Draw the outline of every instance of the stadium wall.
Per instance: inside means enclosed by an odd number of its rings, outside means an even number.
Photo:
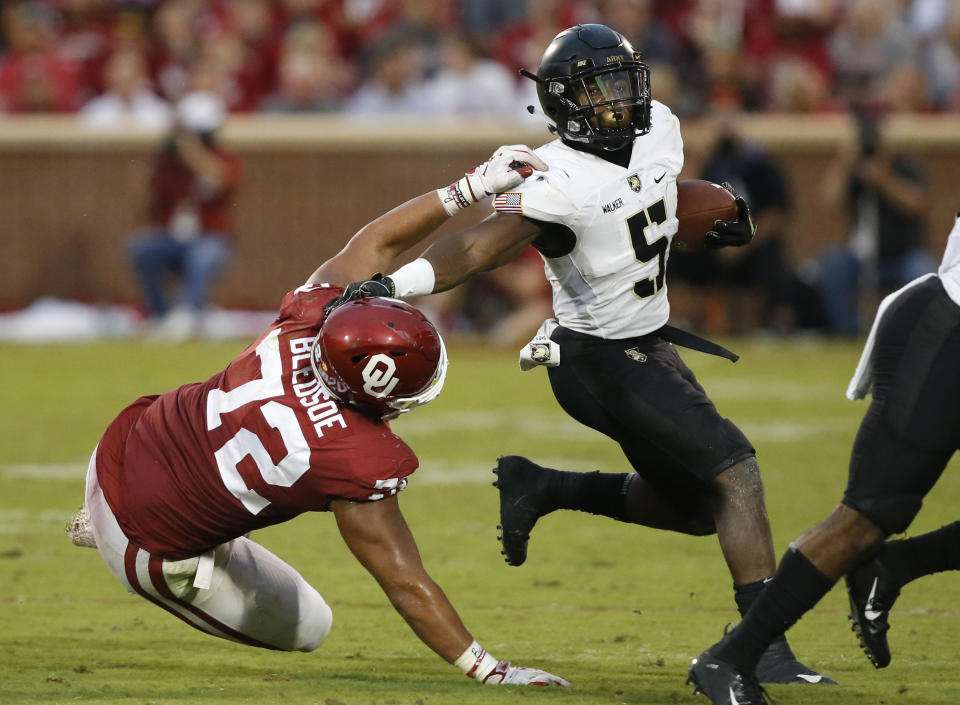
[[[245,180],[236,203],[238,253],[213,300],[225,307],[275,308],[284,292],[303,281],[317,264],[340,249],[353,232],[375,216],[428,189],[444,185],[486,157],[496,145],[523,142],[535,147],[549,138],[544,131],[529,132],[487,124],[397,124],[385,119],[349,122],[334,117],[255,117],[232,117],[223,130],[223,141],[243,159]],[[138,300],[123,250],[124,236],[141,222],[145,204],[149,159],[160,135],[89,131],[67,117],[0,119],[0,206],[6,255],[0,264],[0,309],[19,308],[44,295],[88,302]],[[852,121],[843,116],[814,117],[760,116],[743,119],[742,133],[764,145],[783,162],[796,200],[788,250],[795,261],[815,254],[830,242],[844,239],[846,223],[825,214],[818,197],[819,180],[836,151],[856,138]],[[932,249],[940,253],[954,213],[960,206],[956,174],[960,173],[960,117],[910,117],[890,120],[888,135],[894,148],[914,155],[925,169],[933,191],[931,217]],[[683,176],[694,176],[708,149],[712,130],[708,120],[684,123],[687,165]],[[478,222],[487,209],[472,209],[442,229]]]

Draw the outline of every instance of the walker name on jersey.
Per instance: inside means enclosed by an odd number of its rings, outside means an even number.
[[[325,438],[325,433],[334,430],[347,429],[347,424],[336,401],[330,398],[315,378],[310,362],[314,338],[309,337],[290,340],[290,350],[292,358],[292,375],[293,389],[301,404],[305,407],[309,418],[318,437]]]
[[[602,205],[602,212],[606,214],[614,211],[620,208],[624,205],[621,197],[609,203]]]

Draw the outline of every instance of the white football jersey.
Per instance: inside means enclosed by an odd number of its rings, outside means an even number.
[[[646,334],[666,324],[669,314],[665,275],[671,240],[677,231],[677,197],[676,180],[683,164],[683,147],[678,120],[664,104],[653,101],[651,131],[635,139],[628,169],[591,154],[577,151],[556,140],[534,150],[551,167],[548,172],[536,172],[512,192],[497,195],[493,205],[498,212],[517,213],[534,220],[558,225],[550,234],[568,242],[559,256],[544,256],[545,273],[552,286],[554,311],[561,325],[576,331],[606,338],[624,338]]]
[[[955,222],[948,239],[944,255],[938,270],[938,274],[946,291],[953,301],[960,305],[960,217]]]

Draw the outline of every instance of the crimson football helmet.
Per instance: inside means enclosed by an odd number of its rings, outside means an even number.
[[[328,314],[313,344],[311,363],[317,380],[329,395],[339,400],[379,414],[384,418],[391,418],[434,399],[442,389],[447,367],[447,356],[441,335],[421,311],[402,301],[388,298],[367,298],[351,301],[341,305]]]
[[[565,141],[593,146],[608,150],[617,150],[632,144],[635,137],[647,133],[651,126],[651,99],[649,69],[627,38],[603,24],[584,24],[569,28],[559,33],[547,48],[539,65],[537,75],[521,68],[520,73],[536,82],[539,102],[551,124],[550,129]]]

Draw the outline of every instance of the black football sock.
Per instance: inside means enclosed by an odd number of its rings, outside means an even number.
[[[738,611],[742,617],[748,612],[750,607],[770,580],[770,578],[741,585],[734,585],[734,596]]]
[[[879,560],[887,567],[902,586],[920,577],[938,572],[960,569],[960,522],[954,522],[937,530],[907,539],[887,542],[878,556]]]
[[[626,493],[629,484],[628,480],[633,474],[623,473],[619,474],[603,473],[597,471],[585,473],[545,469],[548,481],[547,497],[555,509],[571,509],[606,516],[620,520],[624,517]]]
[[[772,581],[772,577],[767,579],[741,585],[734,585],[734,596],[737,607],[741,617],[745,616],[753,603],[759,596],[766,585]],[[795,658],[795,657],[787,642],[785,634],[780,634],[770,645],[779,647],[774,651],[777,658]]]
[[[784,556],[773,578],[762,588],[762,592],[756,597],[740,624],[727,634],[711,651],[714,656],[733,665],[744,672],[753,672],[759,659],[771,643],[779,637],[828,592],[834,583],[816,568],[803,554],[791,546]]]

